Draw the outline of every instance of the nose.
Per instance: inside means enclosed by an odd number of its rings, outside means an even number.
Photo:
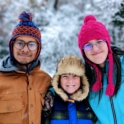
[[[68,82],[71,83],[73,82],[73,78],[71,77],[70,77]]]
[[[29,51],[29,49],[26,43],[24,47],[24,48],[21,50],[25,52]]]
[[[92,50],[94,51],[97,51],[99,49],[97,45],[98,44],[93,44],[92,48],[93,46]]]

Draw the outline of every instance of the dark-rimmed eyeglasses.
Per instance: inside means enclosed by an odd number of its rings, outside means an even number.
[[[25,46],[26,45],[27,45],[28,49],[32,51],[36,50],[38,46],[38,43],[34,41],[30,41],[27,43],[26,43],[22,40],[18,39],[17,38],[14,42],[15,49],[16,47],[18,50],[22,50]]]
[[[103,46],[102,45],[107,41],[103,40],[97,40],[97,42],[93,44],[89,43],[85,44],[83,48],[85,51],[89,51],[92,50],[94,45],[95,45],[99,48]]]

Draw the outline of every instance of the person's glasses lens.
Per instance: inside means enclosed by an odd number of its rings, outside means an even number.
[[[83,49],[86,50],[91,50],[92,49],[92,45],[90,44],[86,44]]]
[[[34,50],[36,50],[38,45],[36,42],[35,42],[32,41],[28,43],[28,48],[33,51]]]
[[[24,41],[20,40],[15,40],[15,44],[14,42],[16,48],[20,50],[23,49],[24,45],[25,45]]]

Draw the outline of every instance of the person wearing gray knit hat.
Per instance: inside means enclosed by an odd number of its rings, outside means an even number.
[[[57,67],[57,71],[53,77],[52,81],[52,85],[55,92],[54,103],[51,112],[50,117],[48,117],[44,118],[43,122],[44,124],[48,124],[48,120],[49,120],[49,124],[62,124],[60,123],[69,124],[67,123],[75,124],[79,124],[83,123],[92,124],[94,120],[95,116],[90,107],[87,101],[87,97],[89,92],[89,84],[86,76],[85,75],[85,68],[80,58],[75,56],[65,56],[67,57],[63,57],[59,62]],[[48,119],[51,118],[50,120]]]

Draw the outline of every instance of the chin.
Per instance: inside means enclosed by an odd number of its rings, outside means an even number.
[[[76,91],[71,91],[73,92],[67,92],[68,94],[72,94]]]
[[[99,63],[94,63],[96,64],[100,66],[100,67],[104,67],[105,63],[106,62],[103,62]]]
[[[94,64],[103,64],[105,62],[105,60],[98,60],[97,58],[96,60],[90,62],[93,62]],[[97,61],[96,61],[97,60]]]
[[[20,64],[28,64],[30,62],[26,61],[19,61]]]

